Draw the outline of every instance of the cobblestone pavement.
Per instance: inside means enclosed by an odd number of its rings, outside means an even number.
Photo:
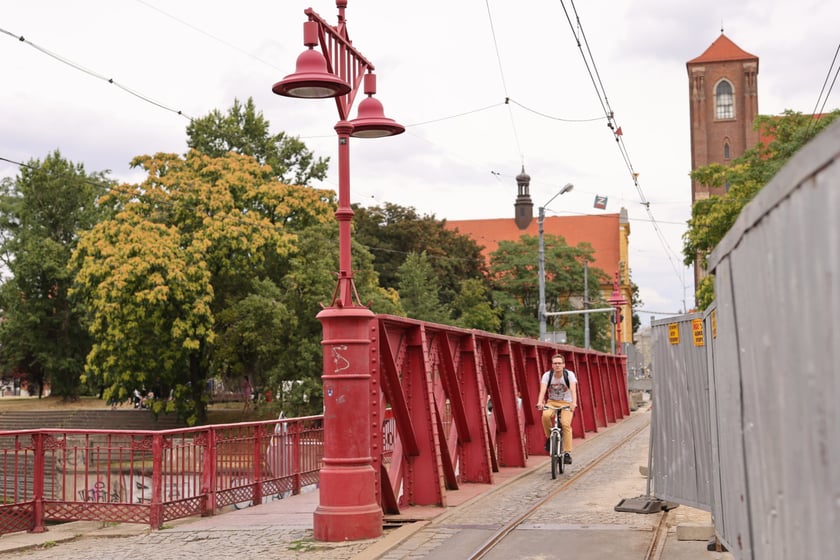
[[[226,560],[234,556],[238,558],[267,558],[287,560],[343,560],[350,559],[370,546],[373,541],[358,541],[347,543],[329,543],[317,542],[312,539],[312,530],[304,528],[296,529],[266,526],[243,529],[219,529],[198,531],[177,529],[168,529],[131,537],[85,537],[69,542],[63,542],[34,549],[3,553],[0,558],[18,559],[107,560],[135,559],[152,560],[185,560],[189,559]]]
[[[618,529],[647,540],[662,514],[615,513],[614,506],[622,499],[646,495],[646,478],[639,473],[639,466],[647,464],[649,413],[637,411],[628,418],[590,438],[576,441],[573,465],[556,480],[552,480],[547,462],[456,507],[449,508],[431,520],[388,529],[377,539],[344,543],[314,542],[310,514],[301,514],[309,524],[301,521],[279,521],[273,524],[270,517],[239,518],[238,527],[227,514],[204,521],[188,522],[153,532],[146,530],[133,536],[97,537],[85,536],[75,540],[43,545],[39,548],[0,553],[0,560],[39,559],[103,560],[137,558],[148,560],[227,560],[232,555],[242,558],[268,558],[284,560],[362,560],[445,559],[466,557],[484,543],[487,537],[521,515],[551,492],[567,486],[516,530],[531,530],[532,540],[546,537],[540,530],[556,530],[569,534],[582,529],[610,529],[615,536]],[[681,506],[668,513],[668,525],[672,527],[680,523],[710,523],[709,513]],[[584,475],[575,484],[565,485],[570,476],[583,469],[614,444],[628,437],[632,438],[627,446]]]

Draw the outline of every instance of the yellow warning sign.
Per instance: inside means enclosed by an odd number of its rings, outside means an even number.
[[[703,319],[692,319],[692,325],[693,341],[695,346],[704,346],[704,345]]]
[[[669,343],[673,345],[679,344],[680,340],[679,327],[679,323],[669,323],[668,326],[668,333]]]

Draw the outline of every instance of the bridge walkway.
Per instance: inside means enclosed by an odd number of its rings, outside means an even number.
[[[52,526],[46,533],[17,533],[0,537],[0,552],[3,558],[43,560],[59,556],[81,560],[138,557],[148,560],[176,560],[189,558],[228,560],[231,555],[248,558],[265,557],[284,559],[332,560],[380,560],[465,558],[497,527],[492,514],[502,504],[515,509],[517,500],[525,500],[522,487],[531,484],[547,492],[564,480],[551,481],[546,456],[530,456],[526,468],[500,468],[493,485],[467,483],[448,494],[448,507],[409,507],[396,516],[386,516],[383,536],[370,540],[336,543],[313,541],[313,513],[319,504],[318,490],[209,517],[196,517],[172,522],[160,531],[150,531],[148,526],[129,524],[110,525],[97,522],[78,522]],[[579,490],[564,494],[562,506],[566,513],[554,523],[530,523],[513,531],[528,544],[519,557],[595,559],[612,557],[633,558],[630,550],[649,537],[661,514],[615,513],[614,506],[623,499],[641,496],[646,490],[646,478],[640,474],[640,466],[646,466],[648,427],[634,434],[629,459],[624,457]],[[659,557],[663,560],[721,560],[733,557],[729,553],[707,551],[707,540],[680,540],[677,534],[701,536],[712,530],[709,513],[681,506],[668,512],[668,533]],[[577,443],[571,474],[593,462],[611,442],[625,438],[650,418],[649,406],[634,412],[630,418]],[[561,547],[575,546],[575,555],[560,554]]]

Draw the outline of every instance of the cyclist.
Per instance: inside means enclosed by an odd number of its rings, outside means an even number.
[[[573,414],[577,406],[577,379],[573,371],[565,369],[565,357],[561,354],[557,354],[552,357],[552,370],[546,372],[541,376],[540,391],[537,401],[537,408],[543,411],[542,416],[542,426],[546,436],[545,449],[547,453],[550,448],[550,433],[553,422],[554,411],[546,406],[558,408],[564,406],[569,406],[569,409],[562,410],[560,414],[564,460],[564,464],[571,464],[572,438],[572,432],[571,425]]]

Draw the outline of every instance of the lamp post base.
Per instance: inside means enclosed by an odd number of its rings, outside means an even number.
[[[371,413],[375,400],[371,392],[371,324],[375,316],[368,308],[354,305],[325,308],[317,315],[323,326],[323,340],[324,362],[322,379],[324,386],[324,465],[320,472],[319,505],[314,514],[314,539],[337,542],[375,538],[381,536],[383,514],[376,495],[376,478],[371,455],[372,432]]]
[[[320,493],[339,498],[341,505],[325,505],[321,503],[314,512],[314,538],[319,541],[338,542],[376,538],[382,535],[383,514],[380,506],[376,503],[373,489],[375,484],[373,468],[369,467],[351,468],[343,467],[338,470],[326,467],[320,471]],[[359,492],[371,494],[368,496],[359,496]]]

